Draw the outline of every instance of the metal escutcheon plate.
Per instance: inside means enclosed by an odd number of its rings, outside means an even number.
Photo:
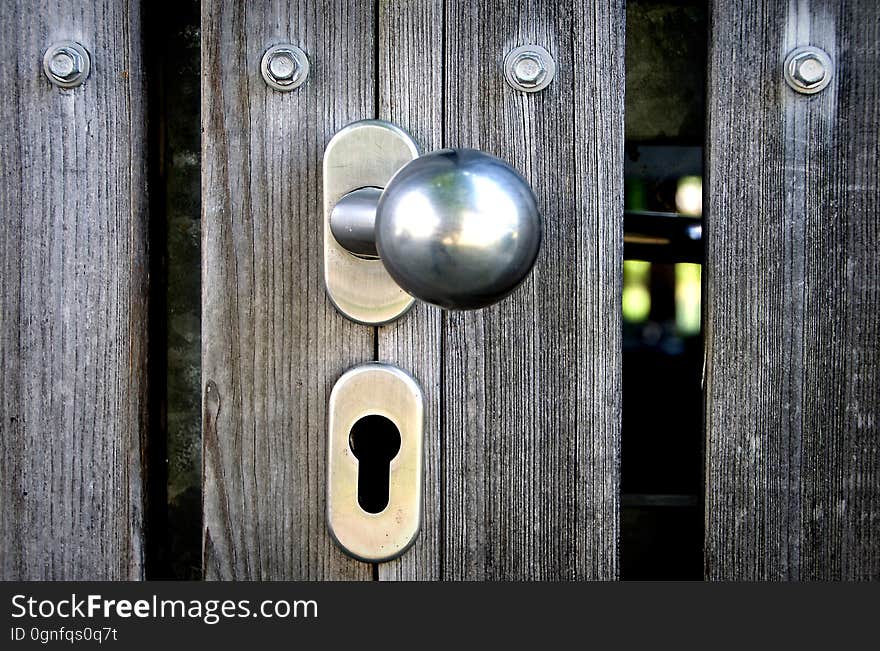
[[[397,285],[388,273],[380,260],[357,257],[340,245],[333,236],[330,226],[330,215],[337,202],[348,193],[364,187],[384,188],[395,173],[406,164],[419,156],[418,147],[411,137],[395,125],[380,120],[365,120],[350,124],[333,136],[325,151],[323,168],[324,180],[324,280],[329,297],[337,309],[348,318],[367,325],[380,325],[397,319],[409,310],[415,300]]]
[[[422,391],[414,379],[401,369],[388,364],[373,362],[350,369],[337,381],[330,395],[327,450],[327,522],[332,538],[350,555],[365,562],[384,562],[399,556],[412,545],[420,529],[422,516],[424,412]],[[400,435],[400,449],[389,463],[389,486],[387,507],[377,513],[370,513],[361,508],[358,499],[358,461],[350,447],[350,434],[355,423],[369,415],[383,416],[393,422]]]

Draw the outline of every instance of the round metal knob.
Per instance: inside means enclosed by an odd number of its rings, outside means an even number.
[[[474,150],[438,150],[407,163],[391,180],[379,199],[375,221],[376,249],[389,274],[409,294],[426,302],[450,309],[477,309],[493,304],[511,293],[526,277],[534,265],[540,246],[542,230],[535,196],[527,182],[511,167],[496,157]]]

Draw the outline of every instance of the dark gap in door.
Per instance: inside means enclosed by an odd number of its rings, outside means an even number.
[[[149,252],[148,373],[148,439],[145,446],[146,454],[144,554],[144,570],[146,578],[164,578],[169,576],[167,552],[167,402],[164,382],[156,380],[166,377],[168,369],[167,340],[167,203],[165,153],[165,118],[166,94],[164,68],[165,51],[161,41],[154,38],[162,17],[152,8],[146,8],[144,14],[144,65],[147,88],[147,133],[149,205],[148,248]]]
[[[703,349],[701,318],[702,193],[707,23],[705,1],[633,0],[627,3],[626,87],[625,226],[623,309],[623,407],[621,473],[621,579],[701,579],[703,575],[703,426],[701,380]]]
[[[148,3],[145,7],[145,55],[148,72],[151,163],[155,169],[151,179],[151,322],[150,326],[151,394],[150,468],[147,483],[147,579],[201,579],[201,353],[200,336],[201,323],[200,60],[200,1],[185,1]]]

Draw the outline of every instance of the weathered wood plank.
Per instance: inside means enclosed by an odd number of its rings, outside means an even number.
[[[379,3],[378,42],[379,118],[391,121],[408,131],[416,140],[425,153],[442,147],[442,122],[443,4],[441,0],[420,0],[416,2]],[[440,577],[441,537],[440,397],[441,331],[441,311],[418,302],[411,312],[400,321],[378,329],[378,360],[395,364],[411,373],[419,381],[425,397],[426,417],[425,443],[424,511],[421,532],[413,547],[398,560],[379,565],[379,579],[384,580],[435,580]]]
[[[545,238],[537,266],[525,286],[498,306],[478,312],[448,314],[444,328],[443,415],[443,577],[451,579],[614,579],[617,573],[621,360],[620,299],[622,278],[624,25],[624,2],[473,1],[446,3],[445,145],[483,149],[513,163],[535,187],[544,218]],[[522,95],[505,84],[502,65],[505,53],[526,42],[544,45],[558,63],[558,77],[544,92]]]
[[[321,221],[321,163],[324,147],[335,132],[349,122],[374,116],[374,12],[372,2],[355,5],[340,0],[252,3],[205,0],[202,10],[203,229],[204,573],[210,579],[370,579],[372,567],[347,558],[330,539],[325,524],[325,445],[326,407],[331,387],[346,368],[373,358],[374,332],[338,315],[327,298],[322,277]],[[311,56],[312,76],[305,85],[290,93],[273,92],[262,80],[258,64],[266,47],[277,42],[296,42]]]
[[[116,0],[73,4],[31,0],[16,0],[0,7],[0,80],[3,90],[0,138],[0,550],[0,579],[140,579],[144,570],[144,469],[146,421],[147,261],[146,124],[140,5]],[[42,71],[42,53],[52,42],[67,39],[81,42],[92,55],[92,74],[82,87],[60,91],[49,83]]]
[[[880,376],[880,257],[876,254],[880,227],[880,181],[877,163],[880,98],[876,52],[880,36],[880,15],[870,0],[804,0],[797,2],[714,3],[710,52],[707,248],[706,253],[706,356],[707,442],[706,575],[713,579],[880,579]],[[788,50],[800,45],[820,46],[838,62],[830,87],[813,97],[795,94],[783,81],[782,65]]]

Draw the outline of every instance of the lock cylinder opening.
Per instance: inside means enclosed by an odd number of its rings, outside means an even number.
[[[384,416],[373,414],[361,418],[354,424],[349,435],[349,447],[358,461],[358,504],[365,512],[373,514],[381,513],[388,505],[390,497],[390,463],[397,455],[401,446],[400,432],[394,422]]]

